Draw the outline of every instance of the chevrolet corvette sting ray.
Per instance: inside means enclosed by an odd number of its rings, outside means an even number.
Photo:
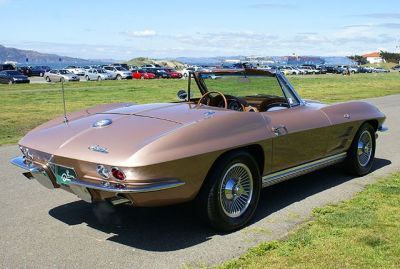
[[[253,69],[235,70],[214,70],[205,74],[201,72],[189,73],[188,89],[177,92],[180,102],[138,105],[131,103],[121,103],[98,106],[69,114],[43,124],[29,132],[19,143],[23,155],[12,159],[12,163],[26,170],[24,174],[27,178],[36,180],[48,189],[60,189],[73,193],[87,202],[107,201],[115,205],[123,203],[139,207],[162,206],[192,201],[201,217],[217,230],[231,231],[241,228],[250,220],[257,207],[261,188],[343,161],[346,170],[359,177],[370,172],[374,160],[377,132],[387,130],[383,125],[386,116],[368,102],[355,101],[329,105],[301,98],[281,72]]]

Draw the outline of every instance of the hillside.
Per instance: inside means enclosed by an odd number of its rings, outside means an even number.
[[[135,66],[141,66],[147,64],[157,64],[163,66],[179,69],[177,70],[182,69],[184,68],[184,64],[181,62],[174,60],[157,60],[143,57],[139,57],[130,60],[126,62],[127,64]]]
[[[89,62],[89,60],[82,59],[69,57],[61,56],[54,54],[49,54],[41,53],[36,51],[28,50],[22,50],[14,48],[10,48],[0,45],[0,63],[7,61],[11,61],[19,63],[40,64],[45,64],[56,63],[60,62],[60,57],[63,62],[82,64]],[[28,62],[25,61],[28,57]]]

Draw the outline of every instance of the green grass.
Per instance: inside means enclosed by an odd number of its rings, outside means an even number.
[[[16,143],[27,131],[48,120],[62,114],[62,103],[60,91],[60,83],[52,84],[8,85],[0,85],[0,145]],[[143,103],[176,101],[176,92],[180,89],[187,89],[187,80],[135,80],[133,81],[112,81],[96,82],[66,83],[65,87],[66,91],[67,107],[69,112],[98,104],[116,102],[128,102]],[[359,74],[348,77],[337,75],[305,76],[293,76],[289,79],[304,99],[314,99],[329,103],[364,98],[400,93],[400,73],[396,72],[388,74]]]
[[[400,268],[400,172],[369,186],[363,191],[350,200],[336,205],[331,205],[315,209],[313,215],[313,220],[304,224],[298,229],[292,233],[284,240],[265,243],[251,249],[244,255],[238,259],[229,261],[217,268],[223,269],[238,268],[350,268]]]

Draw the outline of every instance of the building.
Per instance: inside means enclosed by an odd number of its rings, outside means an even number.
[[[367,59],[368,62],[372,64],[377,63],[382,63],[386,61],[381,57],[381,56],[379,52],[373,52],[371,53],[370,53],[362,55],[363,57]]]

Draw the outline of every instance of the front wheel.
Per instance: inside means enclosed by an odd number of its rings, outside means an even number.
[[[256,209],[260,195],[261,185],[261,178],[259,169],[257,164],[253,157],[246,152],[241,151],[234,152],[225,156],[216,163],[210,172],[196,200],[197,208],[201,217],[213,227],[218,230],[228,232],[236,230],[246,225],[253,215]]]
[[[349,172],[354,175],[358,176],[362,176],[370,172],[372,167],[375,155],[376,144],[375,135],[375,131],[373,127],[368,123],[364,123],[359,129],[350,147],[346,161],[346,165]]]
[[[48,82],[51,82],[50,78],[48,76],[44,79]]]
[[[86,80],[89,81],[90,80],[89,76],[86,76]]]
[[[118,80],[122,80],[122,76],[121,75],[117,75],[116,79]]]

